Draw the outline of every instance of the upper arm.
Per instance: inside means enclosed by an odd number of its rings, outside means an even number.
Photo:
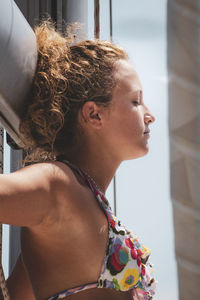
[[[37,225],[42,222],[44,218],[48,215],[53,205],[52,180],[52,165],[50,164],[40,163],[23,168],[13,173],[0,175],[0,222],[19,226],[32,226]]]

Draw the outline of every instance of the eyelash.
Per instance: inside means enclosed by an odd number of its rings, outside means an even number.
[[[139,105],[140,103],[136,100],[135,99],[132,103],[135,105]]]

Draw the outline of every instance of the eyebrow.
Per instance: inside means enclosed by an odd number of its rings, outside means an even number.
[[[131,93],[139,95],[139,100],[143,99],[143,90],[139,89],[139,90],[134,91]]]

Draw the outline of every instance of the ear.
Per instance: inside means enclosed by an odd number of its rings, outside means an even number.
[[[80,112],[81,117],[84,122],[89,124],[98,129],[102,127],[102,113],[103,107],[99,106],[94,102],[93,101],[89,101],[85,103],[84,104]]]

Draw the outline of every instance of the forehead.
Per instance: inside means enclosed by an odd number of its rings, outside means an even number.
[[[126,60],[120,60],[115,63],[113,74],[114,78],[116,81],[116,86],[114,90],[114,93],[126,93],[130,94],[131,93],[135,93],[142,90],[142,88],[140,80],[136,71],[130,62]]]

